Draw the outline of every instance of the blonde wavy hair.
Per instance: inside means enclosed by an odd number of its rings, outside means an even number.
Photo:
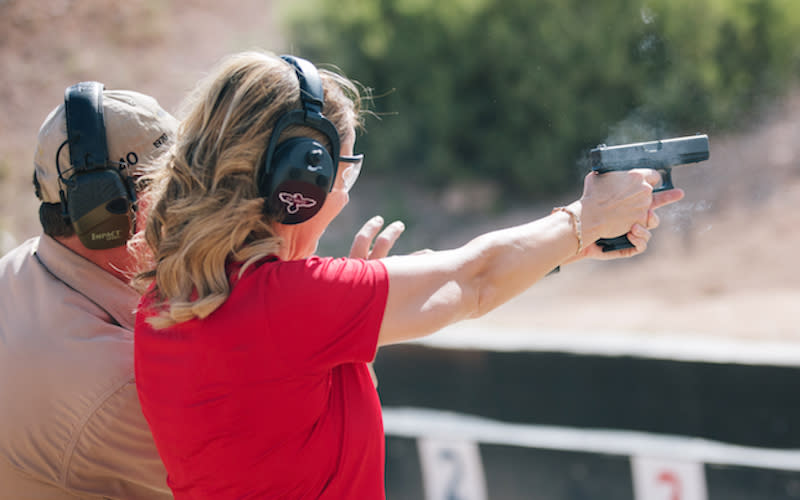
[[[242,271],[255,261],[277,252],[281,243],[272,230],[273,220],[264,211],[265,200],[259,195],[256,182],[257,173],[262,164],[273,127],[280,116],[293,109],[301,109],[299,82],[293,67],[276,56],[260,52],[244,52],[227,57],[194,90],[184,102],[181,123],[175,145],[166,158],[166,168],[157,168],[144,179],[150,185],[144,201],[149,210],[145,232],[131,241],[131,249],[138,257],[140,270],[133,283],[142,292],[155,282],[150,292],[161,307],[161,312],[147,320],[154,328],[161,328],[196,318],[205,318],[225,302],[231,291],[225,265],[230,261],[243,262]],[[319,70],[324,92],[323,114],[333,123],[342,139],[362,125],[362,90],[355,83],[332,71]],[[281,141],[301,134],[327,144],[323,135],[309,128],[296,126],[282,133]]]

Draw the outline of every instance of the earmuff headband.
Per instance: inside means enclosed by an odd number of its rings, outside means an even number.
[[[324,94],[322,81],[314,64],[307,60],[284,54],[281,58],[293,66],[300,85],[300,96],[303,110],[294,110],[281,117],[274,127],[267,151],[267,162],[271,159],[284,130],[291,125],[305,125],[322,133],[329,139],[332,159],[339,158],[340,142],[337,129],[327,118],[322,115],[322,109],[324,102]]]
[[[300,85],[301,97],[304,109],[314,113],[321,114],[324,101],[324,94],[322,82],[318,72],[314,64],[307,60],[287,55],[280,57],[285,61],[294,66]]]
[[[108,151],[103,113],[103,103],[102,99],[104,86],[98,82],[82,82],[65,89],[65,109],[70,160],[71,166],[78,172],[107,167],[108,162]]]

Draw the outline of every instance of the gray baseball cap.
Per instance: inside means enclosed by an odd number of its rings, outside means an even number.
[[[109,156],[111,162],[124,162],[129,165],[131,174],[143,173],[143,169],[147,169],[174,143],[178,122],[174,117],[163,109],[154,98],[137,92],[125,90],[103,90],[103,110]],[[34,160],[35,174],[40,186],[42,202],[60,203],[59,192],[61,188],[56,162],[56,156],[61,148],[59,162],[62,173],[71,168],[68,146],[60,148],[67,139],[65,107],[63,103],[50,112],[40,128]]]

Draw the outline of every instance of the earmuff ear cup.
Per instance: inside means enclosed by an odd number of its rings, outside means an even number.
[[[283,224],[298,224],[311,218],[320,210],[335,180],[335,165],[327,149],[317,141],[306,137],[296,137],[288,140],[278,146],[271,159],[271,173],[266,180],[266,184],[261,192],[270,194],[266,200],[266,210]],[[264,165],[266,170],[270,165]]]
[[[122,246],[130,236],[132,224],[132,214],[128,188],[118,173],[112,169],[107,169],[81,173],[74,176],[67,183],[68,214],[74,229],[82,244],[88,249],[106,249]]]
[[[82,244],[89,249],[107,249],[123,246],[130,237],[133,224],[133,204],[135,200],[135,190],[132,179],[125,179],[119,169],[119,165],[109,162],[103,106],[103,84],[96,82],[81,82],[65,89],[65,115],[71,167],[72,173],[68,178],[63,178],[57,154],[56,165],[61,182],[65,187],[60,193],[62,206]]]
[[[322,115],[324,96],[322,80],[316,68],[310,61],[286,55],[280,57],[293,67],[299,82],[302,108],[293,110],[279,117],[273,129],[266,151],[264,163],[257,175],[257,184],[260,196],[265,199],[264,210],[268,215],[285,224],[298,224],[311,218],[320,210],[336,178],[340,146],[338,131],[332,122]],[[292,126],[308,127],[319,133],[330,142],[329,149],[310,137],[296,137],[277,144],[283,133]]]

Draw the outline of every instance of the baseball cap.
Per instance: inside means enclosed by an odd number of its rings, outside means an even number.
[[[137,92],[126,90],[103,90],[103,111],[109,157],[110,162],[127,162],[129,174],[140,174],[145,172],[159,156],[166,152],[174,141],[178,123],[174,117],[163,109],[154,98]],[[35,174],[40,187],[41,201],[48,203],[59,203],[61,186],[55,156],[60,153],[58,160],[62,174],[69,176],[65,171],[71,169],[68,145],[61,147],[67,139],[65,107],[63,103],[50,112],[40,128],[34,158]]]

